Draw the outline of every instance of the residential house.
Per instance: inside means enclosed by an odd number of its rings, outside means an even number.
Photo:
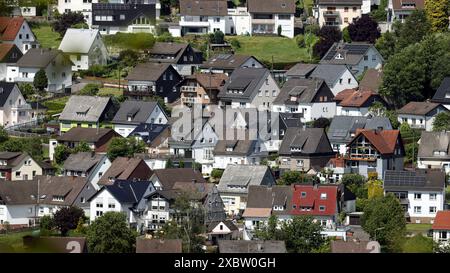
[[[9,80],[11,83],[12,79],[7,80],[7,67],[10,66],[14,66],[17,62],[23,55],[19,48],[14,44],[1,43],[0,46],[0,81],[4,81]]]
[[[230,220],[225,220],[223,221],[219,221],[210,223],[207,227],[208,241],[211,241],[213,245],[218,244],[216,243],[220,240],[237,240],[239,236],[239,230],[237,226]]]
[[[246,207],[247,203],[247,198],[249,186],[254,185],[262,185],[271,186],[276,184],[275,179],[269,167],[263,165],[257,166],[240,164],[242,165],[230,165],[225,169],[218,185],[218,190],[225,206],[225,210],[227,214],[233,216],[242,214]]]
[[[92,25],[92,4],[95,4],[99,2],[98,0],[58,0],[57,7],[56,7],[60,15],[61,14],[62,14],[70,12],[81,12],[84,16],[85,20],[89,27],[93,26]]]
[[[397,110],[398,120],[401,123],[406,123],[412,128],[424,129],[427,131],[433,131],[433,123],[436,115],[442,112],[450,113],[450,110],[446,108],[442,105],[438,103],[434,103],[429,101],[423,102],[410,102],[403,106],[401,109]]]
[[[297,63],[288,70],[286,71],[285,76],[287,80],[300,78],[303,79],[308,78],[317,66],[317,64],[301,63]]]
[[[225,35],[250,35],[251,31],[251,25],[250,23],[251,17],[246,6],[237,6],[233,8],[228,7],[228,14],[226,18],[226,30]]]
[[[365,129],[369,130],[378,129],[391,130],[393,129],[391,123],[389,119],[385,117],[376,117],[368,118],[370,117],[350,116],[335,116],[332,120],[327,132],[328,138],[332,146],[334,151],[342,155],[346,154],[347,150],[347,144],[354,138],[356,134],[358,129]]]
[[[399,171],[403,170],[403,166],[405,154],[405,150],[399,130],[384,130],[380,128],[375,130],[358,129],[354,138],[347,145],[348,149],[345,157],[346,165],[351,167],[351,173],[357,173],[366,177],[371,173],[376,173],[381,180],[386,171],[391,170]]]
[[[27,18],[30,17],[34,17],[37,15],[36,10],[36,6],[30,6],[28,5],[33,3],[29,2],[26,6],[21,6],[16,8],[13,12],[14,13],[16,13],[17,11],[18,16],[22,16]]]
[[[290,79],[282,87],[279,94],[273,102],[272,105],[272,111],[277,112],[302,113],[301,122],[306,123],[321,118],[331,118],[335,116],[336,110],[336,103],[334,100],[334,95],[324,80],[320,79]]]
[[[362,90],[371,90],[377,93],[378,93],[382,83],[383,73],[381,70],[379,70],[372,68],[368,68],[365,73],[363,77],[359,83],[359,88]]]
[[[251,35],[276,35],[280,31],[282,36],[293,38],[294,36],[294,18],[296,11],[295,0],[248,0],[247,3],[248,11],[251,18]]]
[[[79,152],[74,154],[70,154],[68,158],[64,162],[62,169],[62,173],[64,176],[83,177],[87,177],[88,182],[97,190],[101,189],[98,184],[101,177],[109,170],[111,166],[111,162],[105,154],[97,154],[93,152]]]
[[[401,0],[389,0],[387,8],[386,7],[387,13],[387,20],[388,30],[391,31],[392,29],[392,25],[395,21],[399,21],[403,23],[409,15],[416,10],[423,10],[425,5],[425,0],[407,0],[409,1]]]
[[[60,132],[63,133],[68,132],[70,129],[78,127],[85,128],[97,128],[109,125],[114,116],[116,109],[110,97],[86,96],[79,96],[70,96],[59,118],[60,124]]]
[[[433,223],[437,212],[444,209],[445,197],[445,184],[446,182],[445,173],[439,170],[417,170],[413,171],[393,170],[386,170],[384,177],[384,182],[383,186],[385,194],[392,193],[399,199],[405,212],[405,216],[410,223]]]
[[[113,184],[105,185],[91,197],[88,200],[90,207],[90,222],[95,221],[96,218],[102,216],[104,213],[113,211],[116,212],[121,212],[125,214],[127,222],[131,227],[135,228],[139,231],[142,231],[143,223],[143,215],[146,207],[146,203],[144,197],[154,191],[154,185],[149,181],[117,180]]]
[[[441,246],[445,247],[449,245],[450,229],[450,211],[438,211],[436,215],[432,226],[433,234],[433,240]]]
[[[337,94],[334,98],[337,104],[336,113],[337,115],[350,116],[370,116],[369,108],[375,103],[380,103],[387,108],[387,102],[377,93],[371,90],[346,89]]]
[[[108,60],[108,52],[103,42],[99,31],[92,29],[80,29],[68,28],[59,46],[59,50],[60,50],[67,54],[74,65],[72,67],[72,71],[87,70],[93,65],[106,65]],[[79,42],[83,40],[83,44]]]
[[[335,0],[318,0],[315,5],[314,10],[314,16],[318,21],[320,27],[325,26],[333,26],[339,28],[341,31],[350,24],[357,18],[362,17],[362,10],[363,0],[345,0],[341,1]]]
[[[218,101],[217,96],[220,90],[225,83],[228,78],[225,74],[219,73],[215,74],[211,73],[196,73],[191,76],[187,76],[179,83],[181,96],[181,101],[182,105],[188,106],[192,106],[194,104],[201,104],[205,106],[211,104],[217,104]]]
[[[140,1],[136,0],[132,0],[125,3],[92,3],[92,29],[98,29],[102,35],[113,35],[119,32],[130,33],[146,32],[147,33],[154,33],[155,29],[156,21],[160,6],[159,1],[149,0]]]
[[[311,169],[320,169],[324,167],[329,160],[335,156],[335,153],[332,148],[324,129],[322,128],[300,128],[292,127],[287,129],[279,150],[279,166],[281,172],[290,171],[298,171],[307,172]]]
[[[439,103],[443,105],[448,109],[450,110],[450,77],[445,77],[436,91],[431,101],[437,103]]]
[[[31,48],[17,61],[15,65],[8,66],[7,71],[7,81],[31,83],[32,85],[36,73],[41,69],[45,71],[48,81],[47,91],[52,92],[64,92],[72,86],[72,66],[74,65],[70,59],[61,50],[40,48]]]
[[[182,239],[149,239],[142,237],[138,237],[136,240],[136,253],[182,253]]]
[[[146,181],[150,178],[153,173],[144,160],[138,158],[118,157],[111,163],[109,168],[100,176],[98,183],[100,185],[109,185],[113,184],[115,180],[141,180]]]
[[[237,54],[217,54],[212,56],[199,67],[202,73],[208,72],[211,73],[222,73],[228,76],[236,69],[241,68],[264,68],[264,65],[253,56]]]
[[[168,122],[168,118],[162,107],[155,101],[147,101],[127,100],[122,102],[119,109],[112,120],[112,124],[114,124],[114,130],[119,134],[124,137],[128,137],[140,124],[165,124]]]
[[[25,180],[29,180],[33,179],[37,175],[42,175],[43,173],[42,168],[37,161],[32,158],[28,153],[24,152],[8,152],[0,152],[0,178],[7,181]]]
[[[446,173],[450,173],[450,132],[422,132],[421,135],[420,140],[418,140],[419,145],[417,159],[417,167],[421,169],[437,169],[445,171]]]
[[[201,131],[195,136],[194,140],[191,145],[192,151],[192,159],[197,163],[202,164],[202,172],[204,176],[209,176],[213,168],[215,156],[214,151],[220,136],[215,130],[211,123],[207,121],[203,125]]]
[[[7,128],[16,125],[31,122],[35,117],[33,114],[33,110],[30,104],[27,103],[20,90],[17,84],[13,83],[5,82],[0,82],[0,125]]]
[[[198,1],[194,0],[180,0],[180,18],[179,25],[181,28],[181,35],[194,34],[198,35],[201,34],[213,33],[217,31],[226,32],[226,16],[228,15],[227,4],[227,0],[202,0]]]
[[[347,174],[351,173],[351,167],[347,166],[344,158],[340,156],[336,156],[335,158],[331,158],[326,165],[323,170],[317,174],[321,183],[329,183],[334,184],[339,182],[345,174]]]
[[[264,68],[237,68],[232,73],[221,90],[218,95],[219,101],[219,106],[223,107],[240,108],[257,108],[261,110],[270,110],[274,101],[280,92],[280,89],[276,81],[268,69]]]
[[[89,184],[85,178],[79,177],[74,178],[61,176],[36,176],[33,180],[23,181],[3,181],[0,185],[0,226],[8,222],[11,227],[15,228],[35,226],[41,217],[47,215],[51,215],[62,207],[76,206],[86,210],[86,201],[89,196],[95,192],[91,186],[89,189]]]
[[[149,56],[149,61],[152,62],[170,63],[180,75],[184,76],[188,76],[194,74],[194,72],[202,62],[203,60],[202,52],[192,47],[190,44],[186,43],[160,42],[156,42],[153,46],[148,52]]]
[[[358,87],[358,81],[349,69],[345,65],[323,64],[319,64],[315,68],[310,75],[310,77],[315,78],[323,79],[327,84],[332,91],[333,95],[337,95],[340,92],[346,89],[350,89]]]
[[[15,44],[20,50],[24,54],[30,49],[39,47],[37,40],[30,27],[24,17],[0,17],[0,39],[1,43],[8,44]]]
[[[171,64],[167,63],[140,63],[130,71],[126,79],[128,82],[128,87],[124,92],[124,96],[129,98],[141,100],[145,97],[158,96],[164,99],[164,101],[170,103],[178,99],[180,95],[179,90],[175,87],[182,79],[179,73],[175,70]]]
[[[153,124],[141,123],[128,135],[136,138],[140,141],[142,141],[145,143],[147,152],[151,154],[158,154],[165,153],[168,149],[168,141],[171,133],[169,124]]]
[[[347,43],[339,42],[332,45],[328,51],[321,60],[319,64],[337,64],[346,65],[349,70],[353,73],[355,77],[362,75],[364,71],[373,68],[378,69],[382,67],[384,60],[380,53],[378,51],[373,44],[366,43],[362,42],[357,42]]]
[[[287,253],[285,241],[266,240],[257,240],[253,241],[241,240],[218,240],[219,253],[253,253],[251,254],[260,253]]]
[[[214,159],[213,168],[221,169],[225,169],[229,166],[234,165],[258,165],[262,159],[268,155],[267,151],[263,151],[263,146],[261,142],[257,140],[218,140],[216,145],[213,151]]]

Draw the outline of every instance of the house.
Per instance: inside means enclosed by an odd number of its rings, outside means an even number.
[[[392,29],[392,25],[395,21],[404,22],[407,17],[415,10],[423,10],[425,5],[425,0],[407,0],[409,1],[401,0],[389,0],[387,8],[387,20],[388,30],[391,31]]]
[[[17,11],[18,15],[21,16],[28,18],[29,17],[34,17],[37,15],[36,10],[36,6],[29,6],[28,4],[32,4],[28,2],[27,6],[23,6],[17,7],[18,10]],[[12,12],[15,13],[16,11],[16,9]]]
[[[278,112],[300,113],[304,116],[300,119],[302,123],[310,122],[319,118],[331,118],[335,116],[336,110],[336,103],[334,100],[334,95],[324,80],[320,79],[290,79],[282,87],[279,94],[273,102],[272,105],[272,111]]]
[[[381,70],[379,70],[372,68],[368,68],[365,73],[363,77],[359,83],[359,88],[363,90],[371,90],[377,93],[378,93],[382,83],[383,73]]]
[[[325,26],[331,26],[338,27],[341,31],[356,19],[362,16],[362,10],[363,0],[345,0],[341,1],[335,0],[318,0],[314,7],[314,16],[318,21],[320,27]]]
[[[375,245],[372,246],[371,241],[361,241],[357,240],[349,241],[336,240],[332,240],[331,243],[331,253],[380,253],[380,249],[375,247]]]
[[[0,17],[0,39],[1,43],[8,44],[15,44],[20,50],[24,55],[29,49],[39,47],[37,40],[30,27],[24,17]]]
[[[90,222],[95,221],[96,218],[101,216],[105,213],[110,211],[121,212],[126,215],[127,222],[130,226],[135,228],[139,231],[142,230],[143,224],[142,216],[146,207],[146,205],[144,197],[154,191],[153,184],[149,181],[117,180],[112,185],[105,185],[91,197],[88,200],[90,207]]]
[[[313,168],[323,168],[328,161],[336,155],[332,148],[324,129],[320,128],[300,128],[292,127],[287,129],[279,150],[279,164],[280,172],[291,171],[298,171],[307,172]]]
[[[240,215],[245,210],[247,203],[247,197],[249,186],[254,185],[262,185],[271,186],[276,184],[275,179],[269,167],[263,165],[257,166],[240,164],[242,165],[230,165],[225,169],[218,185],[218,190],[225,206],[225,210],[228,215]]]
[[[50,140],[50,151],[49,153],[50,159],[53,159],[54,154],[54,150],[57,145],[64,145],[70,148],[73,148],[77,146],[82,142],[87,143],[91,150],[95,151],[97,153],[106,153],[108,147],[112,139],[116,137],[122,137],[112,129],[106,128],[86,128],[76,127],[71,129],[67,132],[60,136],[55,139],[57,140]]]
[[[294,36],[294,16],[296,12],[295,0],[248,0],[247,3],[248,11],[250,15],[251,31],[251,35],[276,35],[280,31],[282,36],[293,38]]]
[[[310,75],[310,77],[315,78],[323,79],[327,84],[332,91],[333,95],[337,95],[340,92],[346,89],[350,89],[358,87],[358,81],[349,69],[345,65],[323,64],[319,64],[315,68]]]
[[[450,173],[450,132],[422,132],[419,142],[419,146],[417,158],[417,167],[421,169],[437,169],[445,171],[446,173]]]
[[[10,66],[14,66],[17,62],[23,55],[19,48],[14,44],[1,43],[0,46],[0,81],[6,81],[7,79],[7,67]],[[12,78],[7,81],[12,81]]]
[[[433,234],[433,240],[441,246],[445,246],[444,247],[449,245],[450,229],[450,211],[438,211],[436,215],[432,226]]]
[[[405,212],[405,216],[410,223],[433,223],[437,212],[444,209],[445,197],[445,184],[446,182],[445,173],[439,170],[417,170],[413,171],[393,170],[387,170],[385,173],[383,186],[385,194],[392,193],[399,199]]]
[[[337,115],[350,116],[366,116],[370,115],[369,108],[375,103],[380,103],[387,108],[387,102],[377,93],[371,90],[347,89],[337,94],[334,98],[337,104],[336,113]]]
[[[384,60],[382,56],[374,46],[375,45],[363,42],[357,42],[347,43],[339,42],[332,45],[328,51],[321,60],[319,64],[337,64],[346,65],[347,67],[354,75],[356,77],[360,76],[366,70],[371,68],[378,69],[382,67]]]
[[[445,77],[436,91],[431,101],[437,103],[439,103],[443,105],[448,109],[450,110],[450,77]]]
[[[33,179],[37,175],[42,175],[42,168],[37,161],[34,160],[28,153],[24,152],[8,152],[0,152],[0,178],[7,181],[25,180],[29,180]]]
[[[181,28],[181,36],[189,34],[194,34],[198,35],[210,33],[214,33],[216,31],[226,32],[226,16],[228,15],[227,6],[227,0],[202,0],[198,1],[194,0],[180,0],[180,18],[179,25]]]
[[[319,181],[322,183],[333,183],[331,184],[337,183],[341,180],[344,175],[347,174],[351,173],[351,171],[350,167],[346,165],[345,159],[341,156],[337,155],[335,158],[331,158],[328,162],[323,169],[323,171],[318,173],[317,176],[319,177]]]
[[[87,214],[89,210],[86,206],[86,199],[96,191],[89,185],[86,178],[78,177],[50,176],[36,176],[33,180],[23,181],[3,181],[0,185],[0,224],[7,222],[14,228],[35,226],[39,222],[39,218],[46,215],[51,215],[59,209],[63,207],[72,206],[76,206],[84,209]]]
[[[99,31],[92,29],[80,29],[68,28],[60,44],[59,49],[68,55],[73,64],[72,71],[87,70],[93,65],[106,65],[108,60],[108,52],[103,42]],[[79,42],[83,40],[83,44]]]
[[[233,8],[228,7],[228,15],[226,18],[226,30],[225,35],[250,35],[251,31],[251,26],[250,22],[251,18],[246,6],[237,6]]]
[[[243,164],[248,165],[258,165],[263,157],[267,156],[267,152],[262,150],[262,143],[257,140],[218,140],[215,147],[213,151],[214,159],[213,168],[220,169],[225,169],[231,165],[239,165]]]
[[[67,132],[72,128],[78,127],[85,128],[99,128],[109,124],[113,118],[116,111],[116,109],[110,97],[86,96],[79,96],[70,96],[59,118],[60,124],[60,132],[63,133]]]
[[[213,222],[211,223],[207,226],[208,240],[215,244],[220,240],[237,240],[237,239],[239,235],[239,230],[237,226],[230,220],[225,220],[223,221]]]
[[[149,239],[142,237],[138,237],[136,240],[136,253],[182,253],[182,239]]]
[[[403,143],[399,130],[385,130],[380,128],[375,130],[358,129],[355,136],[347,145],[347,152],[345,156],[346,165],[351,167],[351,173],[358,173],[366,177],[371,173],[376,173],[381,180],[387,170],[392,170],[399,171],[403,170],[403,166],[405,153],[405,149]]]
[[[370,117],[350,116],[335,116],[332,120],[327,132],[328,138],[332,146],[334,151],[342,155],[346,154],[347,150],[347,144],[355,137],[357,129],[365,129],[369,130],[378,129],[391,130],[393,129],[391,123],[389,119],[385,117],[376,117],[368,118]]]
[[[170,63],[180,75],[184,76],[188,76],[194,74],[194,72],[202,62],[203,60],[202,52],[192,47],[190,44],[186,43],[160,42],[156,42],[153,46],[148,52],[150,62]]]
[[[33,110],[30,104],[27,103],[20,90],[17,84],[13,83],[5,82],[0,82],[0,125],[6,128],[12,126],[29,122],[36,118],[33,114]]]
[[[83,177],[87,177],[88,182],[97,190],[101,189],[98,184],[101,177],[109,170],[111,166],[111,162],[105,154],[97,154],[93,152],[79,152],[74,154],[70,154],[68,158],[64,162],[62,169],[62,173],[64,176]]]
[[[308,78],[317,66],[317,64],[301,63],[296,63],[296,64],[286,71],[285,75],[287,80],[300,78],[303,79]]]
[[[270,110],[274,101],[280,92],[280,89],[276,81],[268,69],[264,68],[237,68],[232,73],[221,90],[218,95],[219,101],[219,106],[223,107],[240,108],[257,108],[261,110]]]
[[[171,64],[167,63],[140,63],[131,70],[126,78],[128,81],[128,87],[124,92],[124,96],[129,98],[141,100],[145,97],[158,96],[165,99],[163,100],[170,103],[178,99],[180,95],[179,90],[175,87],[182,79],[179,73],[175,70]]]
[[[67,13],[70,12],[81,12],[84,16],[85,20],[89,27],[93,26],[92,25],[93,18],[92,17],[92,5],[97,3],[100,1],[96,0],[58,0],[57,5],[57,11],[61,14]]]
[[[119,109],[112,120],[112,124],[114,125],[114,130],[119,134],[124,137],[128,137],[140,124],[165,124],[168,122],[168,118],[162,107],[155,101],[148,101],[126,100],[121,104]]]
[[[406,123],[412,128],[424,129],[427,131],[433,131],[433,123],[436,115],[442,112],[450,113],[450,110],[446,108],[441,104],[428,101],[420,102],[413,102],[406,103],[401,109],[397,110],[398,120],[401,123]]]
[[[201,105],[217,104],[218,101],[217,96],[220,90],[225,83],[228,78],[226,74],[220,73],[215,74],[211,73],[196,73],[191,76],[187,76],[179,83],[181,96],[181,104],[189,107],[195,104],[203,104]]]
[[[264,65],[253,56],[237,54],[217,54],[212,56],[199,67],[202,73],[208,72],[213,73],[222,73],[228,76],[237,68],[264,68]]]
[[[144,142],[146,146],[147,152],[151,154],[157,154],[164,153],[168,148],[168,142],[170,135],[170,126],[167,124],[153,124],[141,123],[128,135],[138,139],[139,140]]]
[[[142,180],[146,181],[150,178],[153,173],[144,160],[138,158],[118,157],[111,163],[109,168],[100,176],[98,183],[100,185],[109,185],[113,184],[115,180]]]
[[[214,150],[220,137],[213,127],[210,122],[206,121],[203,125],[201,131],[195,136],[191,146],[192,150],[192,158],[196,162],[202,165],[202,172],[204,176],[209,176],[213,169],[214,161]]]
[[[15,65],[8,66],[7,77],[7,81],[31,83],[32,85],[36,73],[41,69],[45,71],[48,81],[48,85],[45,89],[49,92],[64,92],[72,86],[72,66],[74,65],[70,59],[61,50],[40,48],[31,48],[17,61]]]
[[[241,240],[218,240],[219,253],[253,253],[251,254],[260,253],[287,253],[286,246],[284,241],[266,240],[257,240],[253,241]]]
[[[135,0],[131,1],[125,1],[117,3],[92,3],[92,29],[98,29],[102,35],[113,35],[119,32],[130,33],[146,32],[147,33],[154,33],[156,21],[160,6],[158,1],[150,0],[140,1]]]

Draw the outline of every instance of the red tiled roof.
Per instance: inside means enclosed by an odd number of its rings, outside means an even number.
[[[335,100],[340,101],[339,105],[341,106],[348,107],[360,107],[365,103],[373,96],[378,96],[378,94],[369,89],[363,90],[347,89],[340,92],[336,95]]]
[[[339,168],[341,168],[345,166],[345,162],[344,158],[334,157],[336,158],[332,158],[328,161],[327,166],[341,167]]]
[[[295,208],[292,207],[291,214],[294,215],[301,215],[324,216],[328,216],[335,215],[337,210],[337,198],[338,186],[334,185],[294,185],[293,188],[294,191],[292,199],[292,203]],[[326,199],[321,199],[321,194],[326,192]],[[311,210],[302,210],[302,207],[307,207]],[[302,192],[306,193],[305,197],[300,196]],[[320,209],[321,205],[326,208],[322,211]]]
[[[353,139],[348,145],[349,147],[353,141],[357,139],[361,134],[365,136],[368,141],[382,154],[393,154],[395,151],[396,143],[399,136],[400,130],[381,130],[381,131],[361,129],[357,129],[356,135]]]
[[[2,58],[6,58],[4,57],[9,53],[12,48],[13,48],[14,44],[9,44],[4,43],[0,44],[0,61],[4,59]]]
[[[7,41],[13,41],[16,37],[24,21],[24,17],[0,17],[0,40]]]
[[[434,220],[432,227],[433,230],[450,230],[450,211],[438,211]]]

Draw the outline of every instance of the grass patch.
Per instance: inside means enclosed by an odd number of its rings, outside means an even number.
[[[432,225],[430,224],[407,224],[406,227],[407,231],[410,232],[425,232],[431,229]]]
[[[31,28],[42,48],[58,48],[60,44],[61,40],[59,33],[53,31],[52,27],[48,25],[37,25]]]
[[[121,89],[116,88],[112,87],[103,87],[99,89],[98,96],[113,96],[118,97],[123,95],[123,90]]]
[[[274,63],[290,63],[302,61],[309,61],[309,57],[305,48],[299,48],[294,39],[282,37],[249,36],[236,36],[234,37],[226,37],[229,39],[227,40],[236,39],[240,42],[240,47],[236,51],[237,54],[253,55],[259,60],[268,63],[272,63],[272,55]]]
[[[6,234],[1,234],[0,237],[0,253],[11,252],[17,252],[22,253],[27,251],[23,248],[23,236],[30,235],[32,234],[32,231],[27,231],[25,232],[13,232]]]
[[[57,114],[62,112],[65,106],[65,105],[69,99],[69,96],[65,96],[65,97],[58,98],[51,100],[46,101],[42,103],[44,106],[48,108],[47,113],[47,114],[51,116],[52,115]]]

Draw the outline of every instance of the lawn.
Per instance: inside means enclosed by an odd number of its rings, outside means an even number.
[[[119,90],[118,88],[110,87],[103,87],[99,89],[98,95],[101,96],[113,96],[118,97],[124,94],[122,89]]]
[[[42,103],[42,104],[48,108],[47,113],[48,115],[52,115],[57,114],[62,112],[69,98],[69,96],[65,96],[65,97],[58,98],[51,100],[46,101]]]
[[[407,224],[406,227],[407,231],[413,233],[426,233],[430,228],[431,230],[432,225],[430,224]]]
[[[32,28],[32,30],[36,37],[42,48],[58,48],[61,41],[61,39],[58,33],[54,32],[51,27],[52,26],[46,25],[36,25],[38,26]]]
[[[267,63],[271,63],[273,58],[274,63],[290,63],[309,60],[309,58],[305,48],[299,48],[294,39],[282,37],[249,36],[248,36],[237,36],[233,37],[227,37],[227,40],[237,39],[240,44],[240,48],[235,51],[239,54],[253,55],[258,59]]]
[[[23,241],[22,237],[27,235],[31,235],[32,231],[28,231],[26,232],[17,232],[5,234],[1,234],[0,237],[0,253],[11,252],[25,252],[25,250],[23,247]]]

